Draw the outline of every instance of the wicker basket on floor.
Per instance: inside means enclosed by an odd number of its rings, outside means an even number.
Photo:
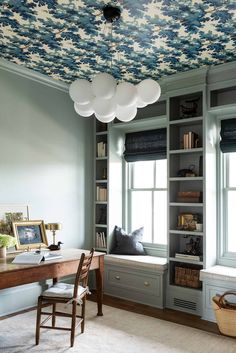
[[[236,296],[236,292],[232,291],[228,291],[223,294],[223,295],[219,296],[217,295],[212,298],[212,304],[215,315],[219,330],[222,334],[233,337],[236,337],[236,304],[230,303],[224,297],[228,295],[232,295]]]

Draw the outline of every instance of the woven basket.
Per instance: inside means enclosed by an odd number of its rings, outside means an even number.
[[[194,288],[201,288],[201,283],[199,279],[200,270],[198,269],[189,268],[176,266],[175,269],[175,284],[177,285],[189,287]]]
[[[232,291],[227,291],[221,296],[214,296],[212,299],[212,304],[216,319],[218,326],[219,329],[222,334],[233,337],[236,337],[236,304],[230,303],[225,299],[226,294],[227,295],[232,295],[236,296],[236,292]]]

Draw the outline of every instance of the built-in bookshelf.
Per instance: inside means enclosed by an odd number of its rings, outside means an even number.
[[[194,291],[201,291],[202,286],[199,279],[200,271],[203,267],[204,259],[204,243],[203,239],[204,235],[204,176],[203,169],[204,149],[203,124],[202,91],[171,97],[169,101],[169,148],[168,159],[169,173],[168,232],[168,244],[169,274],[168,279],[170,296],[167,300],[170,307],[177,308],[178,304],[178,297],[181,298],[183,306],[188,306],[188,296],[194,297]],[[190,312],[197,308],[189,306]],[[199,296],[200,295],[196,294],[196,303]]]
[[[95,177],[94,200],[94,242],[96,250],[107,251],[107,237],[108,215],[108,171],[109,167],[108,158],[108,125],[97,120],[95,120],[95,168]]]

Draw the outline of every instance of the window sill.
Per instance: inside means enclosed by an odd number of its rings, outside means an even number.
[[[231,282],[232,283],[236,283],[236,268],[217,265],[200,271],[200,280],[205,281],[210,280],[214,280],[227,281],[227,283]]]

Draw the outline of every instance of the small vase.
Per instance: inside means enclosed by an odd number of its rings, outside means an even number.
[[[6,247],[0,247],[0,258],[6,258]]]

